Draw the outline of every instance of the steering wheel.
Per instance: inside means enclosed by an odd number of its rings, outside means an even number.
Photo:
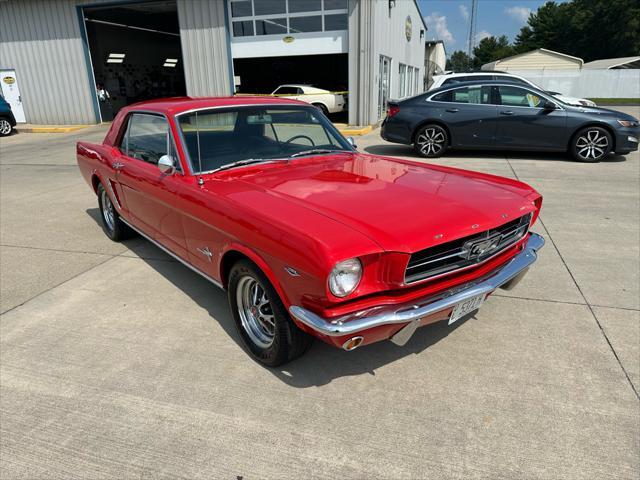
[[[310,142],[311,146],[315,146],[315,144],[313,140],[309,137],[305,135],[297,135],[293,137],[292,137],[285,141],[285,143],[290,143],[295,140],[301,138],[307,139]]]

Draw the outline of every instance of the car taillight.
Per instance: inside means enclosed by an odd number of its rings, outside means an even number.
[[[392,117],[398,113],[399,113],[400,109],[400,107],[396,105],[389,105],[388,108],[387,113],[387,117]]]

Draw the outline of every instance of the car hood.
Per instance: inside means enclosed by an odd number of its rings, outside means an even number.
[[[624,113],[620,111],[601,107],[587,107],[585,106],[581,107],[573,106],[573,108],[580,112],[585,113],[593,114],[608,118],[613,118],[622,120],[639,121],[631,115]]]
[[[411,252],[498,226],[536,209],[531,200],[532,188],[514,180],[474,172],[356,153],[300,158],[284,164],[280,163],[230,171],[235,180],[240,180],[260,189],[267,195],[275,195],[289,200],[350,227],[367,236],[385,250]]]

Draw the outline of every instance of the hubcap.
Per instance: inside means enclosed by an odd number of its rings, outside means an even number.
[[[590,130],[576,140],[576,148],[578,153],[582,158],[589,159],[596,159],[604,155],[608,145],[608,141],[607,137],[597,130]]]
[[[236,292],[236,298],[238,310],[243,328],[253,343],[260,347],[265,348],[269,347],[273,342],[275,334],[275,320],[272,308],[268,297],[263,287],[254,277],[246,275],[239,280]]]
[[[444,147],[445,137],[441,130],[434,128],[428,128],[418,136],[417,141],[421,154],[430,155],[439,153]]]
[[[8,120],[3,119],[1,120],[0,121],[0,133],[6,135],[10,133],[11,131],[11,125]]]
[[[102,190],[102,212],[105,223],[109,231],[113,231],[115,226],[115,218],[113,206],[110,199],[105,190]]]

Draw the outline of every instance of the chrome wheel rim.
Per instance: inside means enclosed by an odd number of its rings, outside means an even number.
[[[3,119],[1,120],[0,121],[0,133],[4,135],[6,135],[10,133],[12,128],[10,122],[4,119]]]
[[[445,136],[441,130],[436,128],[428,128],[418,135],[417,142],[421,153],[427,155],[431,155],[439,153],[444,148]]]
[[[113,206],[111,201],[105,190],[102,190],[101,198],[102,208],[102,214],[106,225],[109,231],[113,231],[115,224],[115,216]]]
[[[608,138],[598,130],[588,130],[585,134],[580,136],[576,141],[576,150],[579,156],[585,159],[597,159],[601,157],[605,154],[609,144]]]
[[[236,296],[237,306],[241,321],[242,327],[254,344],[262,348],[267,348],[272,344],[275,336],[275,319],[270,301],[262,285],[253,277],[248,275],[243,277],[239,280],[236,292]]]

